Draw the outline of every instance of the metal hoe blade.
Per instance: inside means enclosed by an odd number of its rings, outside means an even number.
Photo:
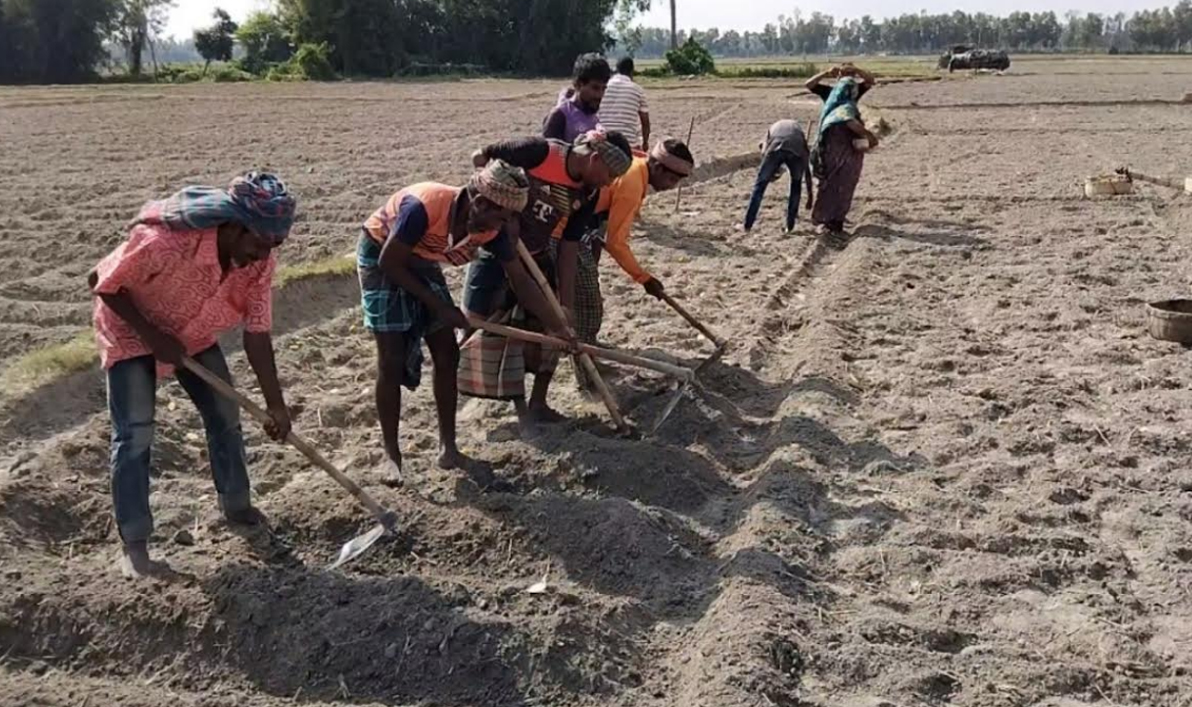
[[[354,538],[343,545],[337,559],[328,566],[329,571],[335,569],[351,561],[371,548],[382,536],[386,531],[385,526],[379,523],[369,531]]]
[[[723,356],[727,348],[727,342],[719,344],[712,355],[698,365],[695,370],[697,376]]]
[[[685,382],[679,385],[674,395],[667,405],[650,432],[650,436],[654,436],[665,421],[673,412],[680,401],[684,396],[690,386],[690,382]]]
[[[699,383],[696,378],[680,384],[675,393],[654,425],[650,432],[650,436],[654,436],[662,425],[674,411],[680,401],[691,387],[693,382]],[[696,377],[708,367],[720,359],[724,354],[727,348],[727,342],[721,342],[711,356],[702,362],[694,370]]]

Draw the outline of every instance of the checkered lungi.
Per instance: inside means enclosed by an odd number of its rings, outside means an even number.
[[[597,345],[597,337],[602,326],[604,310],[600,282],[598,264],[603,242],[603,225],[600,225],[585,235],[578,248],[574,301],[572,310],[577,338],[583,343]],[[577,383],[583,388],[590,388],[591,384],[586,373],[579,365],[574,366]],[[551,241],[552,254],[557,258],[558,241]]]
[[[441,329],[445,325],[426,304],[391,280],[379,267],[381,246],[365,231],[358,240],[357,267],[362,297],[363,323],[368,331],[384,333],[401,333],[406,335],[406,359],[403,371],[402,385],[411,390],[415,389],[420,381],[423,360],[422,341],[425,336]],[[431,292],[453,307],[454,303],[440,266],[426,261],[411,265],[411,270]]]
[[[578,247],[575,289],[575,299],[572,313],[574,317],[577,337],[581,342],[596,345],[597,336],[602,326],[604,310],[600,282],[598,264],[601,243],[594,239],[590,242],[586,239]],[[557,242],[552,242],[552,255],[557,258]]]
[[[457,371],[457,382],[458,392],[466,396],[502,400],[516,400],[525,398],[525,363],[523,342],[481,330],[469,337],[461,347],[460,365]]]
[[[482,331],[470,337],[461,348],[460,366],[457,375],[457,385],[460,393],[467,396],[502,400],[525,399],[525,374],[548,375],[556,369],[559,357],[558,351],[550,347],[534,345]],[[465,309],[475,314],[488,317],[498,313],[501,321],[515,327],[545,333],[545,326],[520,305],[501,265],[496,258],[482,251],[481,256],[470,264],[464,286]],[[553,287],[557,289],[553,262],[547,252],[535,256],[535,261]],[[538,346],[537,367],[530,366],[525,352],[527,346]]]

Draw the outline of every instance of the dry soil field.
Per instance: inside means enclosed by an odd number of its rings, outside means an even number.
[[[372,347],[359,326],[352,275],[311,278],[278,294],[279,363],[302,430],[401,516],[404,531],[340,573],[321,570],[342,542],[368,524],[364,511],[298,454],[248,430],[255,493],[274,530],[235,535],[218,522],[198,419],[175,383],[161,387],[155,461],[156,552],[177,574],[139,585],[116,578],[107,481],[108,428],[101,375],[91,370],[30,390],[0,391],[0,705],[380,705],[693,707],[938,705],[1067,707],[1192,705],[1192,370],[1185,350],[1145,335],[1142,303],[1188,291],[1192,203],[1155,186],[1109,202],[1081,199],[1080,180],[1123,163],[1171,177],[1192,173],[1192,106],[1177,103],[1192,86],[1192,61],[1029,62],[1012,75],[881,87],[864,99],[894,130],[868,161],[848,243],[824,243],[804,224],[793,237],[780,234],[782,183],[776,185],[753,235],[734,232],[753,174],[718,163],[682,194],[654,197],[637,229],[639,255],[733,346],[652,440],[614,437],[597,406],[578,397],[565,366],[554,399],[576,422],[521,441],[508,406],[467,402],[461,412],[461,446],[492,466],[496,488],[433,468],[433,406],[428,385],[408,397],[403,437],[412,479],[401,491],[378,484],[379,439],[371,413]],[[415,179],[463,180],[470,150],[484,142],[536,129],[559,84],[492,81],[460,83],[0,89],[0,367],[43,345],[71,340],[89,319],[83,275],[115,242],[139,203],[192,180],[221,182],[245,167],[270,166],[301,196],[302,217],[281,258],[292,265],[350,252],[360,220],[392,190]],[[696,116],[694,148],[701,163],[748,153],[775,118],[813,116],[815,103],[792,83],[669,83],[650,86],[656,133],[681,133]],[[608,263],[606,342],[698,362],[708,345]],[[629,416],[647,429],[669,398],[663,380],[622,368],[610,379]],[[239,381],[250,388],[242,355],[234,355]],[[546,575],[548,593],[524,591]]]

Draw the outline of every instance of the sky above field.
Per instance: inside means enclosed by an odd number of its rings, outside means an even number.
[[[815,11],[820,11],[838,18],[871,15],[876,18],[924,10],[930,13],[951,12],[958,9],[970,12],[983,12],[1000,15],[1019,10],[1038,12],[1052,10],[1061,15],[1071,9],[1109,14],[1161,7],[1175,3],[1161,0],[1044,0],[1033,2],[1026,0],[882,0],[854,0],[843,9],[840,4],[831,0],[805,0],[797,5],[805,15]],[[744,0],[740,2],[726,2],[722,0],[678,0],[678,24],[681,29],[717,27],[721,29],[759,30],[782,14],[791,15],[796,4],[790,0]],[[181,38],[188,37],[195,28],[210,24],[214,7],[223,7],[237,22],[253,11],[270,7],[270,0],[177,0],[177,6],[172,10],[166,34]],[[669,4],[667,0],[654,0],[655,7],[642,18],[642,25],[662,27],[669,26]]]

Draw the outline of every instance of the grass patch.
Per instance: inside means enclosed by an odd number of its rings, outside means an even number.
[[[932,56],[867,57],[819,56],[776,56],[772,57],[738,57],[716,58],[716,77],[730,79],[757,78],[794,79],[807,78],[822,70],[849,60],[874,74],[877,78],[918,78],[938,75],[936,64],[938,57]],[[667,71],[664,59],[643,59],[638,62],[638,73],[647,77],[659,78],[673,76]]]
[[[764,66],[738,66],[729,64],[719,67],[716,73],[720,78],[756,78],[779,79],[789,78],[796,79],[805,79],[815,75],[820,71],[816,64],[807,62],[799,64]]]
[[[75,337],[64,343],[29,352],[16,359],[0,376],[0,394],[10,399],[38,387],[68,376],[94,367],[98,362],[98,354],[93,331],[88,329],[78,333]],[[317,261],[279,267],[274,275],[274,289],[280,289],[307,279],[329,276],[345,276],[355,272],[356,266],[354,257],[340,256]]]
[[[277,269],[274,275],[274,287],[280,289],[292,283],[315,277],[330,276],[343,276],[356,273],[356,262],[354,256],[338,256],[323,260],[284,266]]]
[[[715,71],[700,77],[728,79],[806,79],[816,74],[820,70],[815,64],[809,63],[779,64],[755,65],[727,64],[718,65]],[[671,73],[665,65],[656,65],[647,67],[637,72],[639,76],[650,78],[673,78],[680,75]]]
[[[9,395],[36,387],[52,381],[93,367],[98,361],[98,354],[95,343],[94,334],[91,330],[84,330],[67,342],[28,353],[17,359],[0,377],[0,389]]]

